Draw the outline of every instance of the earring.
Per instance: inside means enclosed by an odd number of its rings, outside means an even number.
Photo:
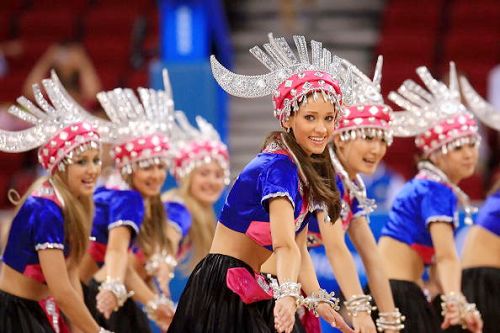
[[[290,133],[291,129],[290,127],[288,128],[287,128],[284,130],[288,133]]]

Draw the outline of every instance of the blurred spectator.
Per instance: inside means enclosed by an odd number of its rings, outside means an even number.
[[[63,42],[51,46],[35,65],[25,82],[23,89],[23,94],[28,97],[33,97],[32,88],[32,84],[41,81],[48,76],[51,69],[55,70],[63,85],[75,100],[84,107],[91,110],[97,105],[96,94],[102,90],[102,85],[94,67],[87,53],[81,44],[76,42]]]
[[[22,52],[22,45],[20,41],[16,40],[12,40],[10,41],[5,41],[0,43],[0,78],[4,77],[8,73],[9,69],[7,58],[10,57],[14,57],[19,56]]]

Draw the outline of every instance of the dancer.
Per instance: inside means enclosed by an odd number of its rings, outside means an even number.
[[[422,152],[422,160],[418,165],[419,173],[405,185],[395,200],[390,212],[388,222],[383,228],[379,246],[396,305],[406,317],[404,332],[436,332],[440,329],[437,315],[428,302],[419,284],[425,266],[433,263],[437,266],[438,279],[443,292],[442,303],[444,318],[441,328],[461,324],[466,326],[471,332],[480,332],[482,324],[480,316],[474,304],[468,303],[460,291],[460,265],[456,251],[453,235],[458,201],[463,205],[466,213],[466,222],[470,224],[472,209],[467,196],[457,185],[459,181],[472,175],[477,161],[479,140],[476,122],[460,102],[460,96],[455,68],[453,63],[450,63],[450,83],[449,87],[435,80],[425,67],[418,68],[417,72],[429,91],[409,80],[400,87],[398,93],[392,92],[388,98],[414,115],[399,123],[405,126],[408,136],[418,134],[415,141],[417,146]]]
[[[220,139],[219,135],[212,125],[199,116],[196,117],[197,128],[190,125],[186,117],[182,112],[178,111],[175,116],[177,121],[177,126],[174,126],[173,136],[175,137],[175,143],[173,149],[172,173],[177,180],[178,186],[164,194],[162,198],[171,208],[178,207],[177,211],[186,206],[192,218],[191,226],[186,222],[187,218],[177,220],[186,221],[174,224],[178,226],[178,256],[181,257],[189,251],[189,259],[186,268],[189,273],[198,263],[204,257],[208,254],[215,230],[216,220],[213,205],[219,198],[225,186],[229,184],[229,155],[227,147]]]
[[[264,148],[242,171],[230,192],[220,215],[210,253],[195,268],[182,295],[173,320],[168,332],[274,332],[290,332],[294,324],[294,317],[297,305],[306,303],[319,315],[345,332],[352,331],[334,309],[338,300],[319,287],[307,248],[306,238],[309,215],[318,212],[319,219],[325,219],[325,210],[335,222],[339,211],[338,193],[332,181],[333,170],[325,148],[341,111],[342,91],[348,92],[349,69],[341,64],[339,58],[335,57],[318,42],[312,41],[312,62],[309,62],[307,43],[303,36],[293,36],[298,50],[298,59],[284,39],[270,36],[268,44],[264,45],[267,55],[257,46],[250,51],[272,71],[262,76],[241,76],[228,71],[212,57],[212,68],[216,79],[227,92],[242,97],[256,97],[273,94],[274,114],[285,131],[270,134]],[[267,286],[262,276],[256,273],[271,254],[276,256],[278,280]],[[265,309],[273,295],[276,300],[274,315]],[[301,295],[301,286],[307,296],[305,300]]]
[[[500,180],[493,186],[487,199],[480,210],[475,223],[468,232],[462,254],[462,292],[467,299],[476,303],[484,322],[483,333],[492,333],[498,331],[498,312],[500,308]],[[461,78],[461,85],[464,96],[472,112],[485,124],[500,131],[500,112],[496,111],[483,99],[478,95],[465,78]]]
[[[134,301],[128,297],[133,294],[126,289],[133,290],[135,299],[145,305],[145,311],[162,329],[166,329],[173,314],[171,301],[160,293],[155,293],[137,273],[128,254],[130,248],[135,243],[145,257],[149,271],[161,284],[171,267],[173,250],[168,239],[168,229],[167,216],[160,198],[160,190],[166,176],[170,143],[168,134],[174,106],[172,100],[168,76],[164,72],[165,92],[139,88],[141,104],[130,89],[116,89],[112,91],[98,93],[98,99],[111,120],[111,125],[116,142],[111,151],[119,174],[110,177],[106,186],[98,188],[94,195],[96,211],[91,234],[96,239],[90,243],[89,250],[80,267],[82,280],[88,284],[87,302],[90,309],[97,308],[102,315],[94,312],[100,323],[116,332],[150,332],[148,318]],[[101,265],[101,271],[92,278]]]
[[[78,263],[86,249],[90,231],[93,210],[92,193],[101,168],[100,155],[100,140],[98,132],[78,111],[79,106],[65,93],[54,73],[52,79],[42,80],[49,100],[45,99],[38,84],[32,85],[38,106],[22,96],[17,100],[23,109],[13,105],[8,111],[18,117],[33,124],[32,128],[18,132],[0,131],[0,151],[21,152],[40,146],[38,153],[39,162],[49,175],[35,182],[23,197],[17,202],[18,208],[10,229],[8,240],[3,256],[3,265],[0,276],[0,332],[54,332],[59,323],[50,323],[38,302],[51,296],[74,328],[82,332],[109,332],[99,327],[85,306],[78,278]]]

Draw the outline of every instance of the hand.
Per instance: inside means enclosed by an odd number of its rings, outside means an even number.
[[[465,320],[465,324],[470,332],[477,333],[481,333],[483,328],[483,322],[480,314],[479,311],[474,311],[472,312],[468,312],[465,317],[464,320]]]
[[[319,315],[333,327],[335,327],[344,333],[355,333],[355,331],[350,328],[346,323],[340,314],[331,308],[331,306],[326,303],[320,303],[316,309]]]
[[[278,299],[276,302],[274,308],[275,328],[278,333],[290,333],[293,329],[295,323],[296,301],[294,297],[289,296]]]
[[[96,297],[97,303],[97,309],[103,314],[106,319],[110,319],[109,318],[114,310],[115,311],[118,307],[118,302],[116,297],[111,291],[107,290],[101,290]]]
[[[443,323],[441,324],[441,328],[444,330],[451,326],[455,325],[459,325],[461,322],[460,313],[458,305],[454,303],[451,303],[446,305],[446,311],[444,317]]]
[[[171,322],[174,315],[174,309],[168,304],[159,304],[157,309],[154,313],[155,323],[159,326],[161,330],[166,331],[168,328]]]
[[[356,314],[356,316],[352,318],[352,322],[354,329],[355,333],[376,333],[376,327],[370,315],[366,312],[361,312]]]

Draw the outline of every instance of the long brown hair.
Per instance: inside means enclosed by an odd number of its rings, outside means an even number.
[[[68,187],[66,182],[67,174],[66,172],[57,171],[53,176],[49,177],[46,176],[38,178],[29,188],[19,200],[12,198],[18,193],[14,190],[9,191],[9,199],[16,206],[15,215],[19,210],[31,194],[42,186],[45,182],[50,181],[52,185],[62,200],[63,205],[62,209],[64,220],[64,228],[65,246],[70,249],[69,255],[70,263],[74,264],[78,263],[87,249],[94,212],[94,204],[92,196],[78,198],[72,194]]]
[[[302,169],[304,175],[307,181],[307,185],[308,193],[315,202],[326,204],[331,222],[335,223],[340,214],[340,197],[335,180],[335,172],[327,148],[320,154],[313,154],[309,157],[296,141],[292,129],[289,133],[278,131],[273,132],[265,139],[264,147],[273,141],[284,139],[284,142],[289,148],[300,164],[298,167]]]
[[[170,226],[167,222],[168,217],[165,210],[159,194],[143,200],[144,204],[144,217],[137,238],[137,243],[147,258],[154,254],[166,249],[168,253],[174,253],[173,246],[167,236],[167,230]],[[133,190],[137,190],[134,186],[132,180],[132,175],[125,177],[125,180]]]
[[[193,171],[181,179],[179,188],[176,188],[167,192],[163,197],[167,200],[175,200],[175,198],[179,198],[186,206],[191,215],[192,219],[191,227],[187,236],[187,241],[191,243],[191,253],[188,261],[181,267],[187,272],[191,272],[193,269],[205,255],[209,252],[213,238],[215,233],[216,219],[215,213],[213,207],[202,204],[197,200],[190,193]]]

